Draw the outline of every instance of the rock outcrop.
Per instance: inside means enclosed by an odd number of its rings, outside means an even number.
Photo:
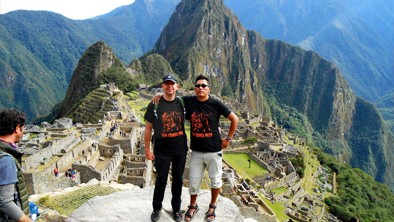
[[[152,200],[154,189],[154,187],[147,187],[143,189],[135,189],[118,192],[105,196],[98,196],[92,199],[73,212],[71,216],[66,220],[70,222],[92,222],[103,221],[112,222],[119,221],[142,222],[150,221],[150,216],[152,212]],[[247,221],[251,222],[256,220],[250,219],[244,220],[238,207],[230,200],[221,196],[219,196],[217,209],[216,210],[217,217],[216,222],[236,222]],[[204,217],[205,213],[208,209],[208,205],[210,201],[210,191],[207,190],[203,190],[198,197],[198,202],[200,209],[193,219],[193,221],[204,221]],[[171,191],[170,187],[167,187],[163,204],[160,221],[173,221],[172,217],[171,198]],[[184,187],[183,189],[182,196],[183,203],[181,208],[186,210],[189,203],[189,198],[188,189]]]

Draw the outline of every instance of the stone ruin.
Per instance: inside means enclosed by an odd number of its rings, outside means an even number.
[[[275,217],[269,208],[260,198],[255,198],[258,192],[267,198],[273,201],[278,201],[292,200],[287,202],[291,203],[287,207],[287,215],[292,218],[298,221],[317,221],[318,218],[314,215],[313,207],[321,207],[321,204],[315,201],[311,198],[307,197],[306,192],[302,189],[300,180],[293,165],[288,159],[300,155],[300,151],[295,145],[305,146],[304,140],[288,133],[280,127],[276,126],[273,122],[266,118],[254,116],[250,122],[255,124],[252,126],[244,123],[240,123],[230,149],[225,150],[225,153],[247,153],[250,158],[269,171],[269,174],[258,176],[252,179],[262,188],[258,190],[249,185],[237,175],[234,169],[225,169],[223,175],[223,195],[233,200],[241,210],[244,216],[253,218],[259,221],[276,221]],[[255,137],[258,141],[256,144],[245,147],[243,140],[249,137]],[[270,191],[281,186],[289,190],[281,195],[276,195]],[[227,135],[229,124],[221,124],[222,133],[222,137]],[[328,221],[338,221],[331,214],[325,213],[324,216]],[[286,136],[289,140],[290,144],[282,142]],[[229,172],[234,171],[235,176]],[[327,184],[322,186],[329,187]]]
[[[113,101],[111,110],[104,108],[94,113],[94,117],[89,115],[89,122],[73,124],[72,118],[62,118],[55,121],[52,125],[45,122],[38,126],[30,125],[26,126],[25,133],[19,146],[25,153],[22,164],[30,194],[43,193],[74,186],[80,183],[86,183],[92,179],[96,179],[100,181],[113,181],[137,184],[142,187],[150,185],[152,167],[149,161],[145,161],[143,142],[143,130],[142,125],[122,98],[123,94],[113,85],[102,85],[97,92],[93,93],[94,97],[89,98],[92,106],[100,100],[99,94],[109,96],[106,101]],[[75,177],[66,176],[72,169],[77,172]],[[59,171],[58,177],[53,174],[56,167]],[[130,162],[139,163],[133,166]],[[85,115],[80,113],[81,117]]]

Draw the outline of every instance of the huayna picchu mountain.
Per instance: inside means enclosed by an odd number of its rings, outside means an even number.
[[[291,130],[300,132],[308,141],[321,147],[327,152],[335,155],[342,161],[350,163],[355,167],[361,168],[376,179],[394,189],[394,149],[393,136],[384,124],[380,114],[372,104],[357,97],[350,88],[346,81],[335,66],[315,53],[275,40],[267,40],[263,38],[256,32],[246,30],[237,19],[223,4],[223,0],[183,0],[177,7],[150,54],[160,54],[170,63],[172,68],[184,81],[186,86],[191,86],[193,78],[199,74],[207,75],[211,80],[211,90],[215,95],[231,97],[242,103],[250,111],[272,117],[280,124]]]
[[[120,90],[127,91],[133,90],[135,86],[133,77],[126,69],[125,65],[116,57],[111,48],[102,41],[101,40],[88,48],[80,60],[77,67],[74,72],[68,89],[66,95],[59,112],[59,117],[63,117],[68,115],[75,111],[85,97],[91,92],[96,89],[101,85],[107,83],[114,83]]]

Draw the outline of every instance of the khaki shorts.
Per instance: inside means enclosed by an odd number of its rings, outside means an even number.
[[[201,184],[204,174],[205,169],[207,169],[210,180],[210,188],[221,188],[222,184],[222,158],[223,154],[222,151],[218,152],[204,152],[192,151],[191,154],[190,162],[189,185],[189,192],[191,195],[195,195],[199,193],[201,189]]]

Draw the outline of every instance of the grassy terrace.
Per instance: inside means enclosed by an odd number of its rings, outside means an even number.
[[[269,172],[252,159],[251,160],[247,154],[232,154],[226,153],[224,155],[224,159],[230,166],[234,168],[241,177],[245,179],[249,178],[253,182],[253,177],[261,175],[268,173]],[[276,216],[279,221],[285,221],[290,218],[284,213],[285,207],[281,203],[277,202],[272,203],[272,202],[259,194],[260,199],[263,200],[266,205],[270,207],[270,209],[274,212]],[[282,188],[278,188],[273,191],[276,193],[283,193],[288,189]],[[249,159],[250,159],[251,164],[249,169]]]
[[[261,175],[268,173],[269,172],[252,159],[251,160],[247,154],[235,154],[225,153],[224,156],[224,160],[232,166],[243,179],[249,178],[251,181],[253,177]],[[251,164],[249,168],[249,164],[248,160],[250,159],[250,160]]]
[[[143,118],[147,107],[150,101],[142,98],[139,96],[139,92],[135,91],[128,93],[125,95],[128,100],[128,105],[133,108],[133,112],[135,112],[135,115],[139,118],[141,122],[144,122],[144,118]]]

